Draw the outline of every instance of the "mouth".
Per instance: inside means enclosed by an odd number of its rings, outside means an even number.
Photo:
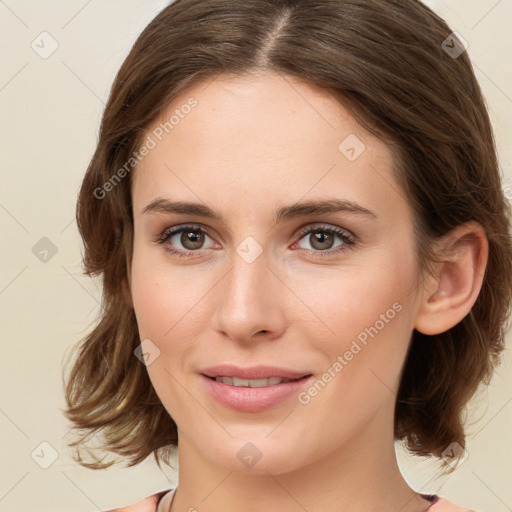
[[[217,376],[213,377],[202,374],[211,380],[235,387],[246,387],[257,388],[277,385],[290,382],[294,382],[309,378],[312,374],[305,375],[302,377],[292,379],[281,377],[274,377],[255,379],[249,379],[232,376]]]
[[[246,413],[256,413],[265,411],[286,403],[292,406],[291,400],[312,383],[314,379],[313,374],[301,375],[297,373],[288,377],[280,377],[275,375],[265,378],[261,373],[255,378],[241,377],[234,375],[216,375],[217,371],[212,375],[200,374],[203,382],[205,392],[219,404],[229,409]]]

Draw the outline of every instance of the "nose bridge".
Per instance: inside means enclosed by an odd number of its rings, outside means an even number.
[[[247,237],[236,248],[232,255],[231,268],[223,287],[220,299],[217,305],[217,327],[230,337],[240,340],[247,339],[261,330],[276,332],[280,330],[282,319],[280,307],[279,293],[274,282],[276,278],[270,269],[267,254],[259,243],[253,237]]]
[[[249,302],[263,291],[260,285],[268,280],[267,274],[269,271],[267,253],[263,251],[263,247],[252,237],[248,237],[236,247],[236,254],[233,254],[232,264],[233,264],[230,280],[229,295],[236,299],[236,303]]]

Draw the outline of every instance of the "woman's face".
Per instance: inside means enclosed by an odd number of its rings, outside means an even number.
[[[419,305],[419,272],[414,244],[412,212],[393,176],[391,150],[354,121],[343,107],[329,95],[294,78],[271,73],[237,79],[220,76],[210,82],[195,85],[173,101],[149,130],[132,185],[134,228],[131,294],[150,378],[161,401],[178,426],[180,449],[199,455],[215,466],[235,471],[282,473],[292,471],[329,454],[348,453],[363,443],[392,443],[394,405],[400,376]],[[244,377],[243,371],[257,366],[276,367],[251,374],[261,380],[216,382],[203,374]],[[307,376],[293,384],[260,379]],[[196,207],[173,209],[173,203],[195,203]],[[239,368],[214,369],[225,363]],[[184,230],[164,234],[171,228]]]

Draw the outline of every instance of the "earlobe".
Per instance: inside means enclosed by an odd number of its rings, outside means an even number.
[[[445,237],[445,244],[439,255],[436,275],[428,276],[425,282],[421,302],[416,318],[415,329],[427,335],[439,334],[448,330],[457,324],[467,315],[475,303],[482,286],[488,255],[488,243],[485,231],[479,223],[472,221],[458,227]]]

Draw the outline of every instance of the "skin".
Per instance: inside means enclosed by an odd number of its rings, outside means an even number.
[[[447,330],[463,318],[477,299],[487,258],[487,241],[480,225],[470,222],[451,233],[451,244],[431,277],[420,274],[413,235],[413,214],[393,174],[393,154],[385,144],[362,128],[336,100],[321,90],[289,76],[268,72],[237,78],[219,76],[208,83],[198,83],[177,97],[147,131],[147,135],[193,96],[199,103],[142,159],[133,177],[134,246],[127,301],[135,309],[141,340],[150,339],[161,353],[146,369],[158,395],[179,429],[179,482],[171,512],[193,508],[203,512],[244,512],[355,511],[381,510],[401,512],[425,511],[430,503],[409,487],[398,469],[393,441],[393,413],[400,376],[413,328],[432,335]],[[268,364],[304,371],[320,377],[367,327],[374,325],[396,303],[402,307],[310,402],[302,405],[295,397],[257,414],[228,409],[209,397],[197,372],[209,366],[229,362],[242,366]],[[301,201],[331,198],[353,201],[375,213],[374,217],[345,212],[311,215],[274,222],[274,209]],[[222,212],[224,222],[189,214],[143,213],[143,208],[156,198],[197,202]],[[162,245],[154,242],[165,229],[190,223],[210,229],[196,252],[177,234]],[[336,253],[343,241],[336,235],[317,245],[312,232],[297,236],[300,227],[340,227],[356,237],[356,243]],[[367,148],[352,162],[337,147],[353,133]],[[243,465],[236,454],[249,441],[261,452],[261,459],[251,468]],[[235,249],[250,235],[263,250],[250,264]],[[196,255],[193,259],[169,254],[165,246]]]

